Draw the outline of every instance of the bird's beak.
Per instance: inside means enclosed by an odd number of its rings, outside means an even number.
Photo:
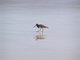
[[[35,26],[33,28],[37,26],[35,24]]]

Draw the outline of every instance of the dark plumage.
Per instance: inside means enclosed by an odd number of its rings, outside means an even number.
[[[48,28],[48,27],[41,24],[37,24],[35,25],[39,28]]]
[[[41,29],[39,31],[42,29],[43,32],[43,28],[49,28],[46,26],[41,24],[37,24],[33,27],[38,26],[36,27]]]

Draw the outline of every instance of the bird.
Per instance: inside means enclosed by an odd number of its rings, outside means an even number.
[[[34,27],[40,28],[40,30],[36,32],[38,32],[42,30],[43,33],[43,28],[48,28],[48,27],[42,24],[36,24]]]

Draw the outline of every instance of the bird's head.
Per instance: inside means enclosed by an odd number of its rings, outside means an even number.
[[[37,23],[36,26],[38,25]]]
[[[39,24],[36,24],[33,28],[37,26]]]

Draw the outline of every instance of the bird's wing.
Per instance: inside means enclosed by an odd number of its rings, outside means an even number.
[[[49,28],[48,27],[42,24],[38,24],[45,27],[45,28]]]
[[[39,24],[39,25],[43,25],[44,26],[43,24]]]
[[[38,25],[44,26],[46,25],[40,24]]]

